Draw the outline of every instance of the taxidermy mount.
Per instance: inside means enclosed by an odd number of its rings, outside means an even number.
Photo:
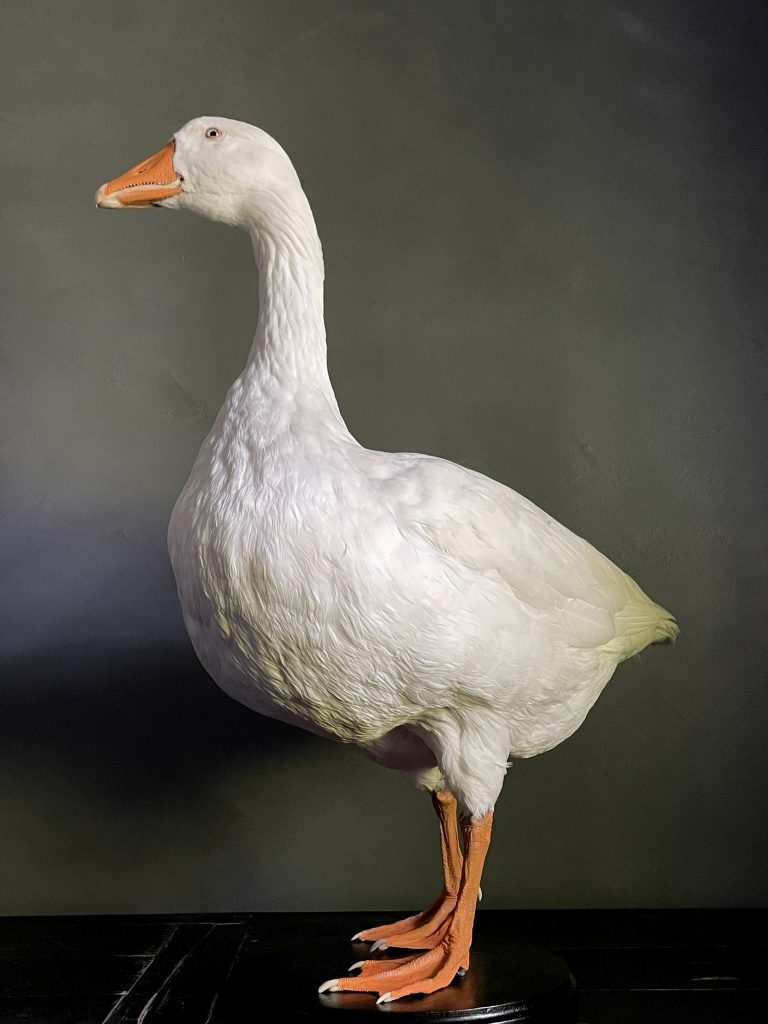
[[[509,487],[436,456],[366,450],[351,436],[340,412],[328,374],[323,309],[323,255],[313,216],[292,162],[274,139],[256,127],[220,116],[190,120],[159,152],[98,189],[95,202],[102,208],[160,207],[189,210],[249,232],[260,277],[258,325],[245,368],[232,385],[171,515],[168,543],[186,627],[201,663],[225,692],[261,714],[358,747],[380,765],[402,771],[431,796],[439,824],[444,883],[437,901],[416,916],[358,933],[355,940],[417,952],[394,960],[366,959],[320,987],[321,991],[374,992],[382,1003],[443,988],[468,969],[474,917],[496,803],[510,758],[530,757],[557,746],[577,729],[622,660],[679,633],[674,618],[609,559]]]

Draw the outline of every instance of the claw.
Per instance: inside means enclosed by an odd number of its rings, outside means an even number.
[[[392,992],[388,992],[381,995],[376,1001],[376,1005],[387,1003],[393,1001],[393,996]]]
[[[362,930],[351,937],[351,942],[361,941],[365,941],[361,938],[362,934]]]
[[[352,964],[347,970],[349,974],[350,973],[363,967],[365,960],[362,960]]]
[[[322,994],[326,992],[331,992],[340,991],[339,979],[332,979],[325,982],[318,988],[318,994]]]
[[[387,941],[383,939],[379,939],[372,944],[370,948],[370,952],[374,952],[378,950],[385,950],[389,948]]]

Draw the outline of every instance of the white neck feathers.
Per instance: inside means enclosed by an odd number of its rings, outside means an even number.
[[[250,231],[259,277],[259,315],[256,333],[243,377],[259,392],[262,399],[271,398],[283,402],[295,400],[305,408],[312,408],[330,421],[343,424],[328,373],[323,306],[323,284],[324,274],[322,249],[308,201],[298,185],[285,196],[271,197],[268,205],[259,204]]]

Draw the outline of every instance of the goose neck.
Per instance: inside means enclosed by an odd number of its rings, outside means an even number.
[[[339,409],[329,376],[323,310],[323,288],[324,272],[321,246],[308,203],[301,192],[301,203],[296,202],[279,216],[274,216],[265,223],[263,219],[250,231],[259,278],[259,312],[257,328],[245,373],[246,380],[258,393],[258,398],[294,406],[344,433],[348,433]]]

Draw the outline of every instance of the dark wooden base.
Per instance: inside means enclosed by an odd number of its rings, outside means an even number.
[[[369,1023],[383,1011],[408,1024],[468,1024],[481,1021],[492,1024],[577,1024],[576,988],[568,967],[563,960],[542,948],[511,939],[502,939],[492,948],[473,948],[470,972],[447,988],[430,995],[412,997],[379,1007],[374,996],[363,994],[328,993],[318,997],[320,1006],[314,1009],[310,1001],[303,999],[297,1009],[309,1019],[331,1023],[335,1019],[338,1024]]]
[[[336,995],[331,1003],[317,996],[317,986],[326,979],[342,975],[350,963],[363,957],[367,947],[349,942],[351,933],[401,915],[365,913],[170,915],[134,917],[0,918],[0,1024],[177,1024],[239,1024],[323,1021],[327,1024],[353,1024],[355,1017],[371,1022],[392,1014],[405,1023],[479,1020],[500,1024],[504,1021],[574,1021],[577,1017],[563,987],[568,965],[579,982],[579,1021],[583,1024],[756,1024],[765,1020],[768,1001],[768,914],[764,911],[623,911],[478,911],[471,973],[440,994],[375,1008],[372,997]]]

